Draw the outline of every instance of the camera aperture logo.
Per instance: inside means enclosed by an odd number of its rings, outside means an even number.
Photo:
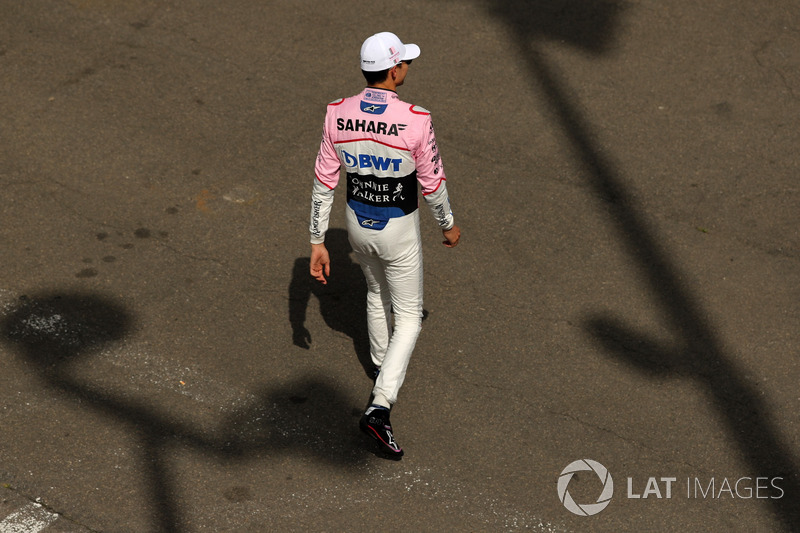
[[[561,473],[558,480],[557,487],[559,498],[565,508],[576,515],[585,516],[591,516],[600,512],[606,508],[610,502],[613,495],[613,481],[612,477],[606,468],[601,464],[590,459],[581,459],[570,463]],[[585,504],[579,504],[574,501],[568,490],[568,486],[575,473],[581,471],[594,471],[603,485],[602,491],[596,502]]]

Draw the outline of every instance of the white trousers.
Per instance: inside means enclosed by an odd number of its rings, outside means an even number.
[[[399,390],[404,380],[408,364],[421,328],[423,289],[423,265],[418,210],[406,216],[391,219],[382,231],[360,227],[353,211],[347,207],[347,227],[350,244],[365,276],[368,287],[367,302],[367,316],[371,358],[373,363],[381,369],[373,390],[374,402],[388,407],[396,401]]]

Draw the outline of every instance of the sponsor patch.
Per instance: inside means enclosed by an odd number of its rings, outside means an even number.
[[[340,131],[348,131],[374,133],[388,135],[399,136],[399,131],[405,130],[407,124],[388,124],[384,122],[374,122],[370,120],[349,119],[337,118],[337,129]]]
[[[366,90],[364,96],[364,100],[369,102],[380,103],[387,103],[387,93],[383,91]]]
[[[356,216],[360,226],[366,228],[374,230],[382,230],[387,224],[388,220],[377,220],[370,217],[366,217],[356,213]]]
[[[377,104],[371,103],[364,101],[360,101],[360,108],[362,112],[379,115],[384,113],[387,107],[387,104]]]
[[[395,172],[399,171],[403,160],[400,158],[394,158],[384,157],[368,154],[351,154],[346,151],[342,150],[345,165],[352,168],[356,167],[361,168],[373,168],[377,170],[386,171],[391,170]]]

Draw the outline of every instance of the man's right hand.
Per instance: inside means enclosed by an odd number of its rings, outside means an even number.
[[[327,284],[326,276],[330,276],[330,260],[329,255],[324,243],[319,244],[311,244],[310,272],[311,276],[318,280],[323,284]]]

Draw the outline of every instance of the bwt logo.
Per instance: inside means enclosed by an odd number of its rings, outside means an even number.
[[[368,154],[362,154],[354,155],[342,150],[346,167],[371,168],[386,171],[391,165],[392,171],[399,171],[403,159],[386,158]]]
[[[571,512],[577,515],[584,516],[591,516],[597,514],[607,507],[610,502],[613,495],[613,480],[607,469],[601,464],[590,459],[582,459],[570,463],[561,473],[558,480],[557,487],[559,498],[563,505]],[[595,503],[583,504],[579,504],[574,501],[568,490],[568,486],[575,473],[580,471],[594,471],[602,483],[603,487],[602,491]]]

